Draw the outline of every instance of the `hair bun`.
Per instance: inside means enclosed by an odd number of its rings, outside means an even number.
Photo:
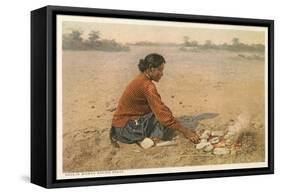
[[[140,59],[139,62],[140,64],[144,64],[145,60],[144,59]]]
[[[141,72],[142,72],[146,71],[144,70],[147,69],[146,64],[144,59],[140,59],[139,62],[138,67]]]
[[[161,64],[165,63],[165,60],[163,56],[156,53],[152,53],[148,55],[143,59],[140,59],[139,62],[138,67],[141,72],[144,72],[145,70],[150,68],[153,67],[155,68],[160,66]]]

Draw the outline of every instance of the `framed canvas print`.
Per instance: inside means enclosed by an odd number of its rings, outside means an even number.
[[[31,182],[48,188],[170,180],[265,174],[273,174],[274,139],[273,134],[274,104],[273,87],[274,21],[268,20],[206,16],[82,8],[47,6],[31,12]]]

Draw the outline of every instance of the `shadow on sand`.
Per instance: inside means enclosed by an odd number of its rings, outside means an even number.
[[[193,130],[197,130],[196,129],[199,124],[199,121],[207,119],[211,119],[216,117],[220,114],[216,113],[202,113],[200,114],[199,114],[195,116],[184,116],[178,117],[178,120],[186,127]]]

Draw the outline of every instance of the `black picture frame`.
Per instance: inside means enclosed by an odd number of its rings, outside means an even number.
[[[249,175],[270,174],[274,173],[274,20],[253,19],[192,15],[164,13],[159,13],[132,11],[70,7],[52,6],[47,6],[31,12],[31,182],[38,185],[48,188],[66,187],[96,185],[159,181],[191,179]],[[91,16],[115,18],[140,19],[162,21],[194,22],[199,23],[222,24],[268,27],[268,120],[268,167],[225,170],[199,171],[193,172],[172,173],[141,175],[75,179],[57,180],[56,175],[56,88],[56,15]]]

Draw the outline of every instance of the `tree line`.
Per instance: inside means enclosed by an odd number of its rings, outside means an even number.
[[[92,31],[88,34],[87,39],[82,39],[83,32],[78,30],[73,30],[67,34],[63,34],[62,46],[64,50],[89,50],[112,51],[129,51],[131,46],[182,46],[181,50],[185,50],[185,47],[189,47],[201,49],[215,49],[219,50],[240,51],[257,51],[264,52],[265,48],[263,44],[248,44],[240,42],[239,38],[233,38],[231,43],[216,44],[210,40],[206,40],[203,44],[197,43],[199,42],[195,40],[191,40],[188,36],[183,36],[183,43],[178,44],[176,43],[161,43],[146,41],[142,41],[124,45],[115,41],[114,39],[108,40],[110,39],[102,39],[99,31]]]
[[[263,44],[247,44],[240,42],[239,38],[233,38],[231,44],[226,43],[220,44],[216,44],[214,43],[210,40],[206,40],[203,44],[199,44],[197,41],[193,40],[191,40],[188,36],[184,36],[184,41],[183,46],[188,47],[193,47],[203,49],[216,49],[220,50],[239,51],[257,51],[264,52],[265,48]]]
[[[90,50],[111,51],[129,51],[129,47],[117,42],[113,39],[110,40],[106,39],[102,39],[100,36],[100,32],[98,31],[92,31],[88,34],[88,38],[85,40],[82,38],[83,32],[82,32],[78,30],[72,30],[71,32],[67,34],[63,34],[62,45],[63,49],[66,50]]]

